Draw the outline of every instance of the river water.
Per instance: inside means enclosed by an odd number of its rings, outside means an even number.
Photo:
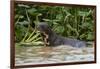
[[[28,65],[32,64],[30,65],[41,64],[45,64],[49,63],[47,64],[54,63],[63,63],[74,62],[89,61],[94,61],[94,47],[92,46],[84,48],[75,48],[70,46],[62,45],[61,46],[53,47],[36,46],[16,46],[15,55],[15,65]]]

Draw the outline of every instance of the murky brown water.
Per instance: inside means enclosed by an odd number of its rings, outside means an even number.
[[[51,47],[37,46],[16,46],[16,50],[15,54],[16,52],[15,58],[16,56],[15,60],[15,64],[18,65],[22,65],[37,64],[42,64],[51,63],[55,63],[70,62],[75,62],[80,61],[78,62],[83,61],[94,61],[94,49],[93,47],[81,48],[75,48],[68,46],[63,46]]]

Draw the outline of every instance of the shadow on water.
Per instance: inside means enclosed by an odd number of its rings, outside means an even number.
[[[74,48],[70,46],[60,45],[62,46],[52,47],[37,46],[20,46],[16,44],[15,57],[15,64],[18,65],[23,65],[27,64],[25,65],[32,64],[40,64],[44,63],[42,64],[49,63],[57,63],[68,62],[83,61],[94,61],[94,47],[92,46],[90,46],[86,48]]]

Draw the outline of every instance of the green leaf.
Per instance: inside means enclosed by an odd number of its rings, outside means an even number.
[[[91,13],[89,12],[84,12],[86,11],[82,12],[84,11],[78,11],[78,15],[81,16],[87,16]]]
[[[30,6],[22,4],[18,4],[18,7],[30,8]]]
[[[64,31],[64,27],[62,26],[57,26],[54,30],[58,33],[63,33]]]

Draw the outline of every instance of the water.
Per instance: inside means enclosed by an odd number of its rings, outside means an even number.
[[[36,64],[40,64],[55,63],[62,63],[66,62],[64,63],[73,62],[88,61],[94,61],[94,48],[93,46],[85,48],[75,48],[68,46],[67,46],[61,45],[63,46],[51,47],[37,46],[16,46],[15,57],[15,65],[28,65],[33,64],[31,65]]]

